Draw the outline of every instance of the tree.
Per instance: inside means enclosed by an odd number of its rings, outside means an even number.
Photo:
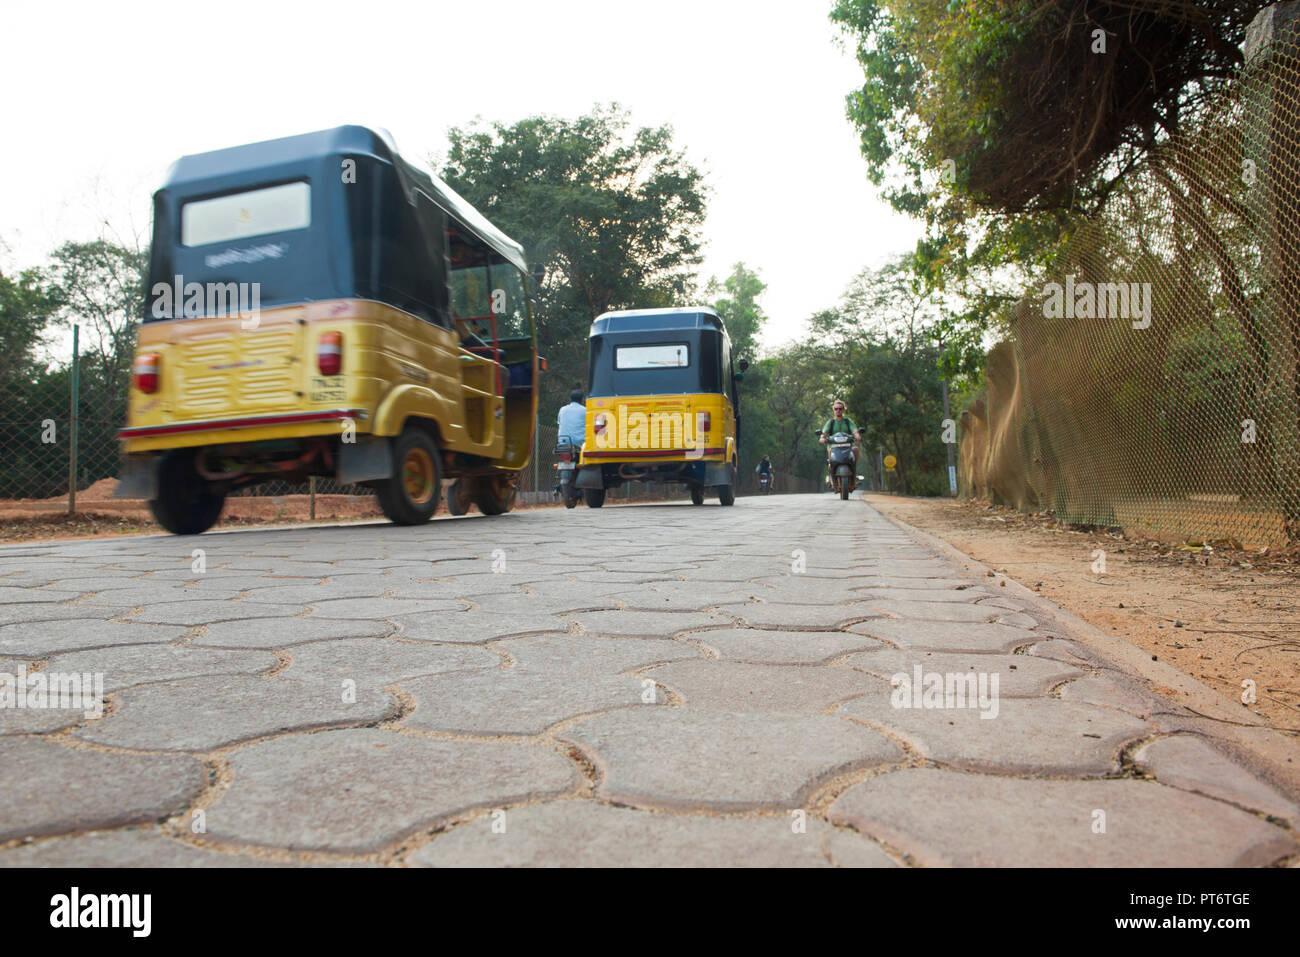
[[[758,337],[767,317],[758,301],[767,287],[756,271],[750,269],[741,261],[733,266],[731,274],[720,284],[716,278],[711,278],[705,288],[703,295],[723,320],[731,340],[733,357],[752,359],[757,355]]]
[[[1198,117],[1236,73],[1247,23],[1265,3],[1258,0],[893,0],[838,0],[830,17],[843,28],[864,71],[864,86],[848,95],[847,114],[858,129],[869,176],[895,208],[924,220],[928,231],[916,250],[914,268],[931,286],[965,298],[945,319],[948,371],[971,367],[970,341],[979,338],[1070,238],[1073,214],[1095,214],[1123,180],[1149,158],[1160,143]],[[1176,204],[1197,191],[1174,174],[1167,185]]]
[[[536,115],[509,125],[475,123],[448,131],[449,149],[439,174],[501,229],[523,244],[530,260],[545,270],[537,297],[540,346],[553,371],[543,382],[544,406],[557,407],[571,387],[586,380],[586,342],[590,322],[603,312],[615,308],[667,306],[679,302],[694,287],[706,201],[702,175],[673,147],[671,126],[631,129],[627,112],[612,103],[572,120]]]
[[[67,324],[79,324],[86,333],[81,339],[81,348],[89,361],[89,371],[100,376],[106,386],[119,384],[124,394],[133,354],[135,333],[144,309],[148,250],[133,249],[102,238],[88,242],[65,242],[51,254],[51,264],[48,270],[51,286],[60,303],[60,318]]]
[[[12,280],[0,273],[0,396],[4,396],[32,379],[42,368],[35,351],[45,342],[47,326],[59,305],[57,297],[50,289],[39,271],[27,269]]]

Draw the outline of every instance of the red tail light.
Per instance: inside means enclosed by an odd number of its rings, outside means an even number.
[[[319,337],[317,349],[317,361],[318,369],[322,375],[336,375],[341,372],[342,362],[342,334],[338,332],[323,332]]]
[[[697,413],[697,431],[702,433],[711,431],[711,413],[707,411]]]
[[[598,414],[595,418],[593,426],[594,433],[598,435],[604,432],[607,420],[605,414]]]
[[[559,456],[560,460],[564,462],[572,461],[573,455],[569,452],[562,452]]]
[[[143,393],[150,394],[157,392],[160,379],[159,375],[160,355],[155,353],[144,353],[136,356],[133,366],[133,381],[136,388]]]

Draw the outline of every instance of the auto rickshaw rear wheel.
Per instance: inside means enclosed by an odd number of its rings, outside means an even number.
[[[704,490],[703,486],[697,485],[693,485],[690,489],[691,504],[699,506],[704,504]]]
[[[378,502],[385,517],[396,525],[415,525],[428,521],[436,511],[441,490],[438,450],[431,437],[421,429],[407,426],[393,445],[393,474],[388,479],[375,483]]]
[[[170,533],[183,535],[200,534],[214,525],[220,516],[225,500],[225,493],[213,491],[212,484],[199,475],[195,466],[195,459],[200,450],[192,449],[177,449],[166,452],[159,466],[157,498],[149,500],[149,507],[157,523]]]
[[[583,493],[585,504],[590,508],[599,508],[604,504],[605,496],[605,489],[584,489]]]
[[[466,514],[473,503],[473,481],[461,478],[457,478],[450,483],[446,490],[446,499],[448,510],[452,516],[462,516]]]
[[[729,484],[718,487],[719,502],[723,506],[734,506],[735,498],[736,468],[733,464],[730,469],[730,476],[731,480]]]
[[[512,477],[493,476],[479,479],[473,501],[484,515],[499,515],[510,511],[515,503],[517,492],[517,487]]]

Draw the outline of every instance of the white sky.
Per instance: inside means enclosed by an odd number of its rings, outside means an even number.
[[[104,231],[145,236],[150,226],[150,195],[177,156],[349,123],[386,127],[405,156],[418,162],[445,149],[445,131],[476,116],[508,122],[539,113],[576,117],[597,102],[617,101],[630,110],[634,125],[673,124],[676,144],[703,170],[711,190],[701,276],[724,275],[738,259],[759,270],[769,287],[763,303],[771,319],[764,340],[769,347],[795,338],[809,314],[834,303],[855,272],[913,247],[920,228],[879,201],[866,179],[855,132],[844,116],[844,95],[862,81],[852,56],[835,45],[828,0],[495,0],[484,2],[434,0],[147,2],[48,3],[7,6],[0,78],[7,141],[0,152],[0,266],[34,266],[63,239],[91,239]]]

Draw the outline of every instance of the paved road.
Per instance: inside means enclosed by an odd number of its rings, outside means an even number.
[[[107,710],[98,719],[68,708],[0,708],[0,865],[526,864],[1053,865],[1265,864],[1296,857],[1297,806],[1202,737],[1182,709],[1066,631],[1033,600],[924,544],[859,501],[842,503],[827,496],[780,496],[724,507],[665,504],[444,519],[412,530],[376,524],[0,547],[0,673],[101,674]]]

